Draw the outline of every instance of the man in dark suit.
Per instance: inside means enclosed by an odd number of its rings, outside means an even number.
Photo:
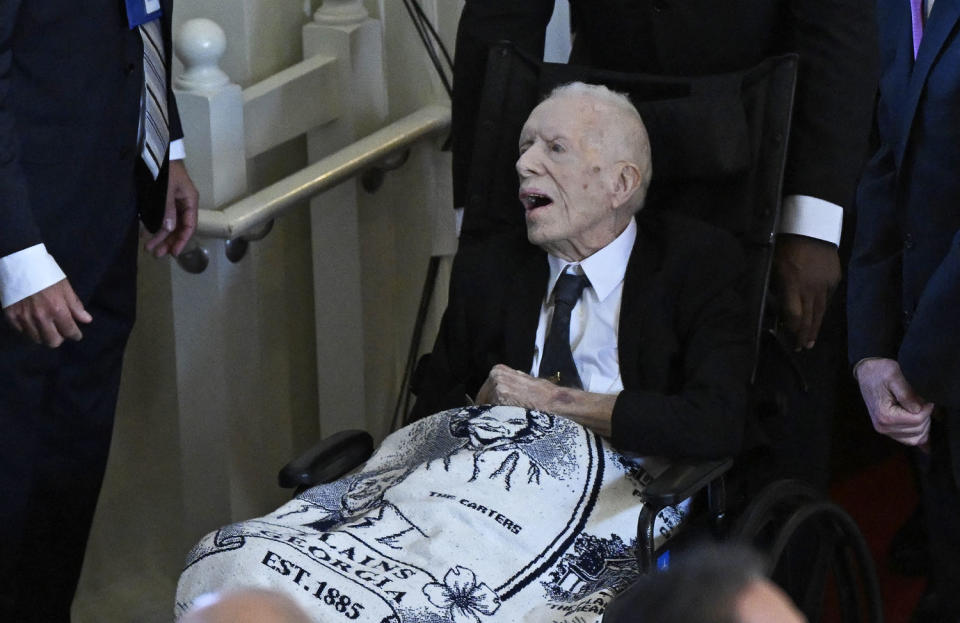
[[[432,356],[424,372],[413,418],[463,404],[473,396],[478,403],[518,405],[567,416],[610,438],[620,449],[673,457],[717,457],[736,453],[742,441],[751,341],[740,300],[734,288],[742,266],[739,245],[728,235],[699,222],[665,214],[639,213],[652,173],[649,145],[640,116],[627,98],[601,87],[576,83],[559,88],[532,112],[521,134],[517,166],[527,239],[507,233],[480,244],[462,247],[455,261],[448,305]],[[556,327],[565,323],[561,340],[575,371],[551,364]],[[568,303],[566,321],[561,321],[561,283],[583,278],[581,292]]]
[[[170,86],[172,0],[93,0],[88,2],[0,0],[0,297],[6,321],[0,329],[0,531],[0,621],[67,621],[109,448],[124,347],[135,317],[138,214],[155,234],[145,246],[157,256],[179,253],[196,226],[197,194],[183,166],[180,124]]]
[[[842,366],[839,307],[829,303],[842,274],[838,252],[844,208],[850,204],[866,152],[871,108],[876,86],[871,0],[739,0],[719,3],[712,0],[571,0],[575,33],[571,62],[609,70],[679,76],[692,76],[746,69],[771,55],[798,52],[800,67],[784,185],[784,204],[776,250],[774,280],[780,317],[790,354],[765,351],[760,384],[783,397],[792,412],[768,421],[781,475],[802,478],[821,486],[826,486],[835,379]],[[496,231],[518,226],[518,211],[508,205],[478,208],[470,203],[467,187],[487,51],[491,44],[507,38],[537,59],[543,56],[545,30],[556,0],[467,0],[461,19],[457,39],[453,105],[454,202],[464,210],[461,240],[467,243]]]
[[[940,612],[924,612],[922,621],[960,621],[960,427],[960,179],[955,168],[960,160],[960,1],[941,0],[925,5],[904,0],[879,0],[877,14],[881,48],[881,78],[877,120],[881,144],[864,174],[857,197],[858,225],[850,268],[848,304],[851,363],[876,431],[916,449],[932,560],[932,594],[925,604]]]

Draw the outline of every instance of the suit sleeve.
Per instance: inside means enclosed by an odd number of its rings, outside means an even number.
[[[791,0],[788,4],[788,36],[793,39],[791,47],[799,51],[800,61],[792,129],[783,191],[785,195],[809,195],[848,208],[852,201],[858,177],[868,150],[868,139],[876,90],[878,69],[876,30],[872,2],[868,0]]]
[[[3,0],[0,4],[0,258],[41,242],[40,233],[30,207],[26,183],[19,159],[19,141],[13,109],[13,59],[12,40],[21,4],[21,0]]]
[[[171,88],[168,92],[169,135],[170,142],[181,139],[183,139],[184,135],[179,115],[175,96]]]
[[[957,327],[960,307],[960,232],[956,232],[946,255],[926,285],[900,347],[897,357],[904,375],[916,391],[927,400],[954,410],[960,407],[960,332]]]
[[[848,325],[848,353],[851,365],[866,357],[896,358],[901,336],[902,237],[898,232],[895,207],[896,190],[894,157],[890,148],[884,143],[870,161],[861,180],[856,199],[857,225],[852,254],[848,269],[848,290],[847,303]]]
[[[734,455],[739,452],[743,440],[747,408],[747,389],[751,364],[751,337],[742,300],[735,288],[744,264],[740,250],[732,239],[718,238],[708,245],[698,246],[697,253],[710,258],[710,263],[694,265],[692,258],[675,304],[677,336],[681,344],[683,381],[679,391],[668,393],[627,388],[618,395],[613,412],[612,439],[616,447],[646,455],[658,455],[676,458],[716,458]]]
[[[184,135],[180,119],[176,100],[172,86],[173,47],[172,26],[172,13],[174,6],[171,1],[171,10],[165,15],[164,29],[167,35],[166,42],[167,92],[168,101],[169,131],[169,139],[171,142],[175,140],[182,139]]]

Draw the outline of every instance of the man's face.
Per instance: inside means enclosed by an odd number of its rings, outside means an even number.
[[[516,409],[500,409],[496,407],[489,411],[469,419],[470,432],[472,436],[483,442],[488,442],[501,439],[512,439],[529,425],[526,415],[522,411],[519,416]]]
[[[589,96],[571,95],[546,100],[534,109],[521,131],[519,147],[520,156],[515,166],[520,179],[520,201],[524,205],[528,238],[530,242],[554,254],[570,260],[578,260],[588,256],[613,240],[623,230],[616,215],[611,172],[613,163],[603,145],[617,125],[604,120],[605,106]]]

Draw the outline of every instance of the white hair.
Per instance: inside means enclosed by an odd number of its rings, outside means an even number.
[[[633,206],[635,211],[642,207],[652,175],[652,160],[649,139],[644,123],[638,111],[626,94],[614,91],[603,85],[578,82],[570,82],[554,88],[544,100],[568,97],[586,97],[605,105],[615,112],[619,122],[623,128],[623,132],[617,134],[621,140],[616,144],[608,146],[637,165],[643,177],[642,185],[631,199],[635,202]]]
[[[550,99],[568,96],[587,96],[601,101],[616,108],[634,118],[642,124],[639,113],[627,95],[620,92],[614,91],[603,85],[578,82],[570,82],[555,87],[545,99]]]

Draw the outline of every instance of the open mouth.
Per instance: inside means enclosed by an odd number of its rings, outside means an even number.
[[[545,194],[535,190],[520,190],[519,199],[527,212],[552,204],[553,202],[552,198]]]

